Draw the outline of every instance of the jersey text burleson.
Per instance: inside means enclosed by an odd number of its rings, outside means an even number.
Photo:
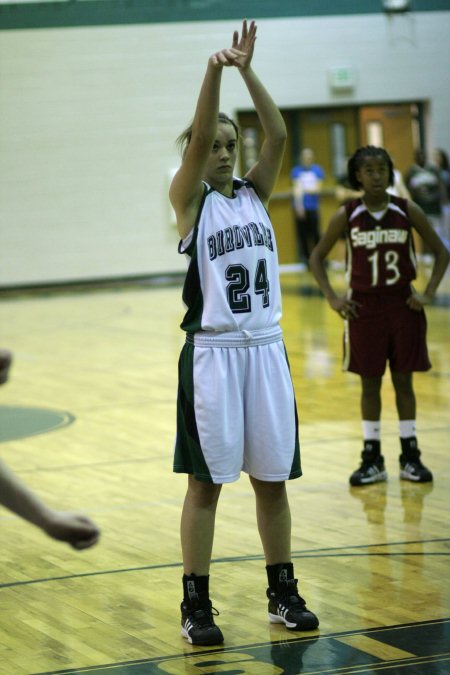
[[[210,235],[207,239],[207,243],[209,251],[209,258],[211,261],[224,254],[235,250],[253,246],[266,246],[270,251],[274,251],[271,231],[262,224],[251,222],[244,226],[235,225],[218,230],[214,235]]]

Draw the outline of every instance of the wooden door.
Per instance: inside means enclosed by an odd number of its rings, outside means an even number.
[[[321,230],[325,229],[331,216],[338,206],[335,196],[335,187],[339,162],[336,154],[338,147],[341,156],[340,171],[344,171],[346,158],[355,150],[358,144],[358,117],[356,108],[319,108],[303,110],[288,110],[282,112],[288,131],[288,142],[278,181],[270,203],[270,213],[276,234],[280,264],[296,264],[299,260],[297,238],[292,208],[291,169],[298,160],[300,149],[307,146],[313,149],[317,163],[323,167],[325,172],[324,190],[321,201]],[[255,112],[242,112],[237,115],[242,134],[241,153],[241,167],[243,174],[256,156],[262,141],[262,131]]]
[[[292,205],[290,172],[292,167],[292,154],[291,150],[293,134],[293,123],[294,115],[289,111],[284,111],[283,115],[288,131],[288,143],[277,183],[269,205],[269,211],[276,235],[279,260],[281,264],[297,263],[298,259],[295,226],[292,214]],[[263,132],[255,112],[242,112],[237,114],[241,134],[240,153],[240,167],[242,176],[257,158],[263,139]]]
[[[345,173],[347,160],[359,146],[371,143],[385,147],[392,156],[396,166],[403,174],[412,163],[416,135],[415,128],[417,124],[413,104],[386,105],[299,109],[283,111],[288,133],[288,143],[280,174],[270,205],[270,212],[276,233],[280,264],[291,264],[299,262],[298,249],[292,206],[290,173],[293,165],[298,162],[299,154],[302,148],[309,147],[314,151],[316,162],[323,167],[325,174],[324,186],[320,209],[321,232],[325,230],[331,217],[339,205],[335,197],[335,189],[339,176]],[[241,153],[241,165],[243,173],[257,156],[263,136],[255,111],[238,113],[238,119],[242,134]],[[331,258],[342,258],[342,247],[338,244],[331,254]]]
[[[306,147],[313,149],[316,163],[324,168],[325,176],[320,205],[320,226],[322,233],[327,227],[330,219],[339,206],[335,196],[336,183],[345,175],[348,157],[354,152],[359,145],[359,134],[357,108],[353,107],[336,107],[305,110],[300,111],[297,130],[299,150]],[[339,242],[331,254],[331,258],[343,258],[344,252]],[[298,156],[294,159],[298,161]]]
[[[412,105],[408,104],[394,105],[366,106],[359,109],[359,122],[362,145],[371,144],[385,148],[392,158],[396,167],[404,174],[412,164],[415,143],[414,139],[415,133],[414,128],[416,121]]]

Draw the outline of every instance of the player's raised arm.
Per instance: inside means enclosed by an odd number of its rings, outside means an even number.
[[[233,46],[245,52],[247,56],[240,58],[240,72],[254,103],[255,108],[265,136],[257,163],[248,172],[246,177],[253,182],[263,203],[267,204],[271,195],[278,177],[284,153],[287,135],[286,127],[280,111],[267,90],[252,68],[251,65],[256,37],[256,25],[252,21],[248,30],[245,23],[240,41],[236,32],[234,35]]]
[[[184,144],[183,161],[170,186],[169,197],[176,214],[179,233],[182,238],[186,236],[194,225],[203,190],[202,183],[205,174],[208,161],[215,139],[218,121],[221,79],[223,68],[233,66],[240,68],[242,60],[245,56],[244,52],[236,48],[233,41],[233,46],[216,52],[209,58],[206,71],[201,88],[192,124],[181,134],[180,141]]]

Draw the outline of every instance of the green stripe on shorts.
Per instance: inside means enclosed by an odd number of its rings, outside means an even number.
[[[178,365],[179,379],[177,406],[177,434],[175,448],[173,471],[177,473],[185,473],[192,474],[200,481],[213,483],[212,478],[204,458],[200,443],[195,415],[194,400],[193,363],[195,346],[186,343],[181,352]]]

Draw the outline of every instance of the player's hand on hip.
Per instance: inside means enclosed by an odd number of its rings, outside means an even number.
[[[426,294],[420,294],[413,292],[408,298],[406,302],[409,307],[415,311],[422,311],[425,306],[430,304],[432,300],[432,297]]]
[[[330,306],[344,319],[353,319],[358,317],[358,308],[361,304],[353,300],[347,298],[337,297],[335,298],[331,298],[329,301]]]

